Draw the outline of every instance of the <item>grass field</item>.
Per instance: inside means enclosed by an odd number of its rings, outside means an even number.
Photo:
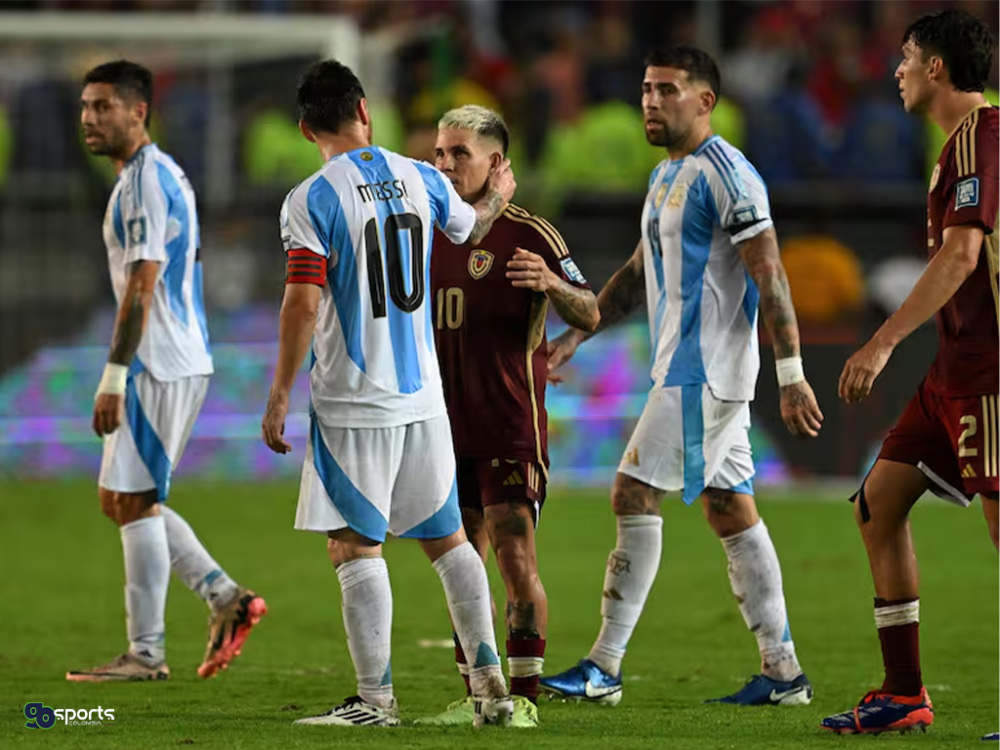
[[[914,529],[922,567],[922,635],[924,675],[937,708],[936,723],[927,735],[847,738],[828,736],[816,727],[820,717],[849,707],[882,677],[867,564],[847,503],[806,498],[759,501],[782,560],[792,628],[800,657],[817,691],[814,703],[806,708],[752,709],[702,705],[701,700],[733,691],[758,667],[756,648],[730,595],[723,551],[696,509],[669,502],[665,507],[665,543],[661,571],[625,663],[626,691],[618,709],[542,702],[540,728],[533,733],[408,727],[393,730],[292,727],[291,720],[325,710],[356,690],[341,621],[337,579],[327,562],[323,538],[291,530],[297,486],[203,484],[179,480],[171,500],[230,573],[265,596],[271,611],[230,670],[207,683],[194,674],[204,648],[206,609],[179,582],[172,583],[167,620],[169,683],[96,686],[66,683],[64,672],[108,660],[125,648],[120,541],[115,528],[100,515],[91,483],[0,483],[0,725],[0,747],[140,748],[181,746],[238,748],[359,747],[425,748],[444,747],[622,748],[830,748],[879,742],[881,747],[969,747],[998,726],[998,564],[977,503],[966,512],[926,499],[914,513]],[[603,491],[552,496],[540,530],[540,566],[550,600],[547,668],[561,671],[585,654],[599,626],[599,597],[605,557],[614,544],[614,524]],[[461,693],[450,649],[425,644],[449,638],[450,630],[439,582],[414,543],[394,541],[385,548],[396,599],[393,672],[404,721],[435,712]],[[31,700],[56,708],[115,708],[114,725],[25,729],[22,707]]]

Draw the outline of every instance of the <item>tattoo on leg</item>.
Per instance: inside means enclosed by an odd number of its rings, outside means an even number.
[[[706,498],[707,498],[710,512],[716,515],[729,515],[732,509],[733,497],[734,493],[730,491],[713,488],[707,488],[703,491]]]
[[[658,515],[658,498],[656,492],[651,488],[629,483],[622,485],[616,485],[613,492],[612,505],[617,515]]]
[[[539,634],[537,630],[535,611],[535,606],[533,602],[508,602],[506,610],[506,616],[508,632],[512,639],[519,638],[538,638]]]

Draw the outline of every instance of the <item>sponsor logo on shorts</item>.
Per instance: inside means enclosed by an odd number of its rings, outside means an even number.
[[[961,476],[966,479],[973,479],[978,477],[972,465],[971,464],[967,464],[962,471]]]
[[[93,709],[66,709],[49,707],[40,702],[28,702],[23,709],[23,714],[27,720],[25,727],[31,729],[51,729],[59,720],[67,726],[98,725],[114,724],[115,719],[114,714],[115,709],[104,709],[100,706]]]

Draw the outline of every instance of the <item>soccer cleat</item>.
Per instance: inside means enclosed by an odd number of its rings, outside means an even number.
[[[240,654],[243,646],[251,630],[267,612],[266,602],[251,590],[241,588],[230,604],[217,611],[213,612],[209,619],[209,628],[208,643],[204,659],[197,671],[199,676],[206,679],[212,677],[221,669],[226,669],[231,661]]]
[[[445,711],[434,716],[417,719],[414,723],[418,725],[441,726],[472,725],[475,715],[474,701],[473,696],[469,695],[464,698],[455,701],[448,705]]]
[[[537,728],[539,723],[537,706],[524,696],[512,695],[513,709],[510,725],[513,728]]]
[[[1000,732],[995,732],[982,736],[980,741],[1000,741]]]
[[[479,728],[486,726],[498,726],[503,727],[510,726],[512,715],[514,711],[514,704],[509,696],[498,698],[474,698],[474,709],[473,726]]]
[[[398,709],[394,699],[387,709],[366,702],[359,696],[355,695],[347,698],[341,704],[318,716],[304,718],[294,721],[295,725],[371,726],[388,727],[400,725]]]
[[[621,672],[616,676],[612,676],[605,672],[595,663],[587,658],[570,669],[551,677],[541,677],[539,685],[549,695],[550,699],[560,699],[573,702],[582,701],[599,703],[603,705],[614,706],[620,702],[623,689]]]
[[[67,681],[88,682],[107,682],[150,681],[167,680],[170,676],[170,670],[164,661],[151,665],[146,661],[128,652],[117,657],[107,664],[84,671],[71,671],[66,673]]]
[[[879,691],[871,691],[865,695],[856,707],[849,711],[827,717],[820,723],[822,728],[840,734],[850,734],[863,733],[873,734],[891,731],[906,732],[918,728],[923,731],[933,723],[934,714],[932,704],[924,687],[918,696],[898,696]]]
[[[804,673],[790,681],[779,681],[761,674],[751,677],[738,692],[724,697],[705,701],[707,703],[719,703],[748,706],[772,705],[791,706],[810,704],[813,696],[813,688]]]

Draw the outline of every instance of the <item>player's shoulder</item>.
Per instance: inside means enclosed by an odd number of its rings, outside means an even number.
[[[528,237],[536,240],[536,246],[547,247],[559,258],[568,256],[569,252],[565,242],[558,230],[546,219],[523,208],[513,203],[508,203],[501,214],[497,221],[507,223],[523,237]]]
[[[741,150],[737,148],[718,135],[713,135],[698,147],[692,155],[696,162],[700,171],[711,185],[720,185],[736,200],[743,196],[748,185],[766,187],[763,179]]]

